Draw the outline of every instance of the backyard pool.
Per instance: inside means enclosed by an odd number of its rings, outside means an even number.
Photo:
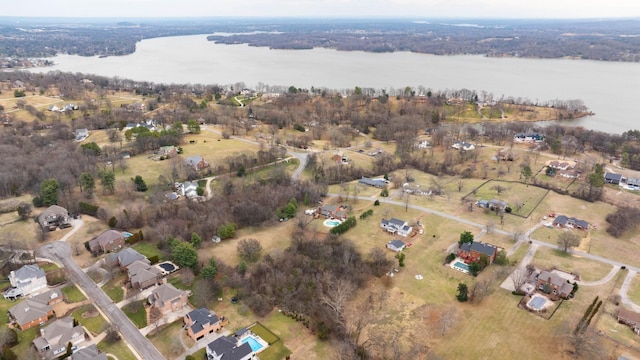
[[[122,232],[122,235],[127,238],[131,237],[133,234],[129,232]]]
[[[324,221],[324,225],[328,227],[334,227],[340,224],[342,222],[339,220],[332,219],[328,219]]]
[[[453,268],[454,268],[465,273],[468,273],[469,271],[469,266],[463,262],[457,261],[453,264]]]
[[[171,273],[175,271],[176,270],[176,266],[170,262],[164,262],[157,265],[167,273]]]
[[[249,343],[250,346],[253,352],[259,352],[263,347],[264,346],[253,337],[252,336],[248,336],[241,340],[242,343]]]

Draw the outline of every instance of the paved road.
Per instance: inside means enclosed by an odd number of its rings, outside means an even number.
[[[135,351],[140,359],[147,360],[161,360],[165,358],[153,345],[134,325],[127,317],[72,259],[70,246],[66,242],[57,241],[39,247],[36,251],[38,256],[52,260],[59,264],[63,265],[67,270],[68,274],[78,287],[82,289],[88,298],[93,299],[95,305],[107,318],[110,322],[116,326],[122,336]]]

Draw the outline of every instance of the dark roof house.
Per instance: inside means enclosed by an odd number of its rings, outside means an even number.
[[[616,174],[607,172],[605,174],[605,182],[612,184],[618,184],[622,181],[622,177],[624,177],[620,174]]]
[[[209,360],[243,360],[254,359],[257,357],[248,343],[241,343],[234,337],[226,337],[222,336],[208,344],[206,349],[206,353]]]
[[[95,344],[91,345],[78,350],[71,355],[71,360],[108,360],[106,353],[100,352],[97,348]]]

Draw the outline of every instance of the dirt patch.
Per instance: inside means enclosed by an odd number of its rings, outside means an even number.
[[[92,318],[96,317],[100,315],[98,311],[97,310],[94,310],[90,311],[86,311],[81,314],[81,316],[83,319]]]

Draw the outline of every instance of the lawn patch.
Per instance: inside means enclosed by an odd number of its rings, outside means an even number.
[[[122,310],[129,319],[135,324],[138,329],[143,328],[147,326],[147,317],[146,310],[144,304],[145,300],[140,300],[138,301],[134,301],[124,306]]]
[[[256,323],[248,328],[254,333],[260,337],[270,345],[274,343],[279,340],[279,337],[265,327],[261,324],[261,323],[257,322]]]
[[[155,256],[161,261],[165,260],[164,255],[157,247],[150,243],[143,241],[133,244],[132,248],[139,252],[141,254],[145,256],[150,259]]]
[[[86,299],[85,295],[74,285],[70,285],[72,286],[67,286],[63,288],[62,287],[62,291],[65,295],[69,303],[74,303],[82,301]]]
[[[72,313],[72,317],[85,327],[95,335],[99,334],[107,328],[107,323],[102,316],[92,304],[87,304],[78,308]]]
[[[102,341],[97,345],[98,349],[108,354],[112,354],[119,360],[138,360],[131,352],[125,343],[121,339],[115,343],[112,344],[106,341]]]

